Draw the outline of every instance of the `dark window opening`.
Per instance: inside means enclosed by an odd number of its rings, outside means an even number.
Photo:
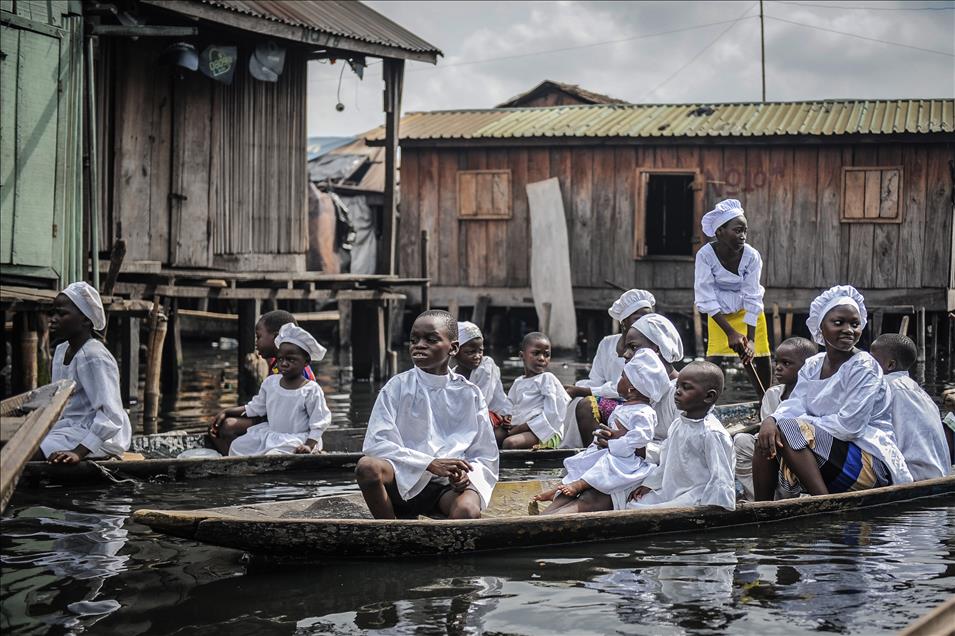
[[[648,255],[693,255],[694,195],[693,185],[695,177],[691,174],[651,174],[648,179],[646,193],[646,243]]]

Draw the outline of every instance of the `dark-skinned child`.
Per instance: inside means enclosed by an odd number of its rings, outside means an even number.
[[[563,436],[563,422],[570,398],[565,389],[554,375],[547,371],[551,357],[551,342],[545,334],[538,332],[530,332],[523,338],[520,349],[520,356],[524,366],[524,374],[515,380],[507,394],[512,406],[512,420],[505,426],[507,434],[502,443],[502,449],[557,448]]]
[[[409,518],[438,513],[452,519],[478,518],[489,503],[498,475],[498,450],[484,397],[477,387],[449,369],[450,359],[458,353],[457,321],[447,311],[432,310],[420,314],[414,322],[411,332],[410,353],[415,368],[392,377],[380,391],[371,414],[363,446],[364,455],[356,468],[357,481],[368,508],[376,519]]]
[[[909,369],[916,363],[917,349],[913,340],[902,334],[882,334],[872,344],[869,351],[882,370],[891,396],[891,419],[897,444],[915,481],[943,477],[951,471],[951,463],[948,445],[938,408],[932,399],[909,375]]]
[[[459,350],[452,359],[453,371],[461,375],[480,389],[485,399],[498,444],[500,446],[507,434],[504,424],[510,424],[511,405],[503,388],[500,369],[493,359],[485,355],[483,335],[479,327],[472,322],[458,322]]]
[[[618,381],[618,394],[626,399],[611,415],[610,425],[602,425],[594,434],[594,441],[589,447],[564,461],[566,475],[559,486],[534,498],[539,501],[553,501],[544,514],[586,512],[624,508],[629,494],[655,467],[644,459],[646,445],[652,440],[656,425],[656,414],[652,406],[670,392],[670,377],[658,355],[648,349],[640,349],[632,355]]]
[[[208,430],[208,444],[224,455],[229,453],[231,443],[238,437],[244,434],[252,426],[263,421],[263,418],[255,418],[244,416],[244,406],[238,406],[222,410],[214,418]],[[279,375],[278,350],[275,341],[281,328],[286,324],[297,324],[293,315],[285,310],[272,310],[260,316],[255,326],[255,347],[258,355],[265,359],[268,366],[269,375]],[[311,381],[317,380],[310,366],[306,365],[302,371],[304,378]]]
[[[36,459],[46,459],[52,463],[73,464],[87,458],[120,458],[130,445],[132,433],[129,417],[123,408],[120,391],[118,366],[115,359],[95,333],[106,328],[106,316],[99,294],[96,289],[84,282],[76,282],[67,287],[55,297],[50,322],[52,336],[60,341],[55,350],[52,363],[52,381],[72,380],[76,386],[61,416],[41,443]]]
[[[608,313],[620,326],[620,333],[606,336],[599,343],[587,378],[565,388],[572,401],[567,409],[563,425],[565,436],[561,443],[562,447],[579,448],[588,443],[599,424],[606,424],[612,411],[624,400],[616,393],[616,387],[624,366],[623,352],[623,337],[636,320],[654,311],[655,299],[650,292],[639,289],[632,289],[624,292],[610,307]]]
[[[680,371],[674,398],[681,415],[670,427],[669,434],[661,447],[659,464],[644,480],[642,485],[630,494],[628,508],[718,506],[730,510],[735,510],[734,463],[732,440],[712,410],[723,390],[723,373],[717,365],[707,362],[692,362]]]
[[[815,343],[825,346],[825,351],[809,358],[799,372],[795,388],[771,415],[762,421],[752,461],[755,497],[760,501],[773,499],[778,488],[780,497],[792,497],[804,493],[815,495],[863,490],[879,486],[912,482],[912,476],[895,442],[891,419],[891,400],[879,365],[872,356],[856,347],[866,323],[867,315],[862,295],[851,285],[838,285],[824,292],[811,303],[807,325]]]
[[[748,227],[744,212],[738,200],[728,199],[720,202],[702,218],[703,234],[716,239],[706,244],[696,253],[694,290],[696,307],[708,317],[707,358],[713,361],[720,357],[739,357],[752,384],[760,398],[771,380],[770,355],[763,301],[764,289],[760,282],[762,262],[759,252],[746,242]]]
[[[244,408],[243,416],[249,418],[265,418],[264,422],[251,426],[246,433],[233,441],[228,454],[234,456],[297,454],[306,454],[322,449],[322,433],[331,423],[331,414],[325,400],[323,391],[317,382],[305,378],[302,370],[312,362],[319,362],[327,351],[305,330],[291,323],[282,326],[276,338],[278,375],[270,375],[263,382],[257,394]]]
[[[792,337],[780,343],[775,352],[774,374],[777,383],[768,388],[762,400],[760,410],[761,420],[771,416],[781,402],[789,397],[795,387],[798,377],[798,373],[807,360],[818,352],[818,346],[813,342],[803,337]],[[747,433],[738,433],[733,439],[736,456],[736,478],[742,488],[742,500],[755,501],[752,471],[752,460],[757,436]]]

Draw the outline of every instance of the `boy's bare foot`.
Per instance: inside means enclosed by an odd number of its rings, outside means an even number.
[[[565,496],[570,497],[577,497],[582,492],[590,487],[586,481],[580,479],[567,484],[563,484],[557,487],[558,491]]]
[[[558,492],[558,488],[554,488],[542,492],[536,495],[532,499],[532,501],[553,501],[556,496]]]

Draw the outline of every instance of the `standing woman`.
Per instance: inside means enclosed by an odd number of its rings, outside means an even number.
[[[41,443],[42,458],[54,463],[73,464],[86,458],[119,457],[129,448],[131,440],[131,424],[121,402],[118,367],[115,359],[93,331],[102,331],[106,325],[105,312],[98,292],[85,282],[77,282],[68,286],[55,298],[50,324],[54,336],[63,342],[56,347],[52,367],[52,380],[72,379],[76,385],[62,415]]]
[[[757,250],[746,243],[747,222],[739,200],[729,199],[720,202],[701,219],[704,235],[716,238],[702,247],[696,254],[695,269],[695,302],[698,310],[708,315],[708,335],[707,358],[738,355],[754,387],[761,400],[764,390],[771,382],[770,354],[763,301],[764,289],[760,282],[762,260]]]

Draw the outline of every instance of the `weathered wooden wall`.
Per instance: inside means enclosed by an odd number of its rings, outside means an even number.
[[[950,167],[955,145],[942,143],[883,143],[878,144],[646,146],[463,148],[403,147],[402,152],[402,198],[400,274],[419,275],[418,233],[430,230],[429,268],[434,286],[527,287],[530,240],[525,183],[559,177],[571,241],[571,260],[575,288],[606,288],[604,280],[651,289],[693,288],[692,257],[657,257],[634,260],[635,177],[638,169],[698,169],[705,179],[704,212],[725,197],[739,198],[745,208],[750,226],[749,240],[762,254],[765,262],[764,285],[774,288],[823,288],[841,281],[876,289],[945,288],[950,285],[953,229]],[[840,223],[842,166],[892,166],[903,165],[902,202],[904,217],[902,224]],[[464,221],[458,220],[457,171],[477,169],[510,169],[511,175],[512,219],[504,221]]]
[[[253,80],[241,62],[229,87],[198,74],[182,70],[182,77],[155,62],[164,43],[117,42],[103,54],[101,121],[112,137],[112,155],[105,155],[103,169],[108,238],[126,238],[128,261],[157,261],[171,266],[295,270],[305,271],[307,196],[305,113],[306,62],[290,50],[279,82],[269,83]]]

